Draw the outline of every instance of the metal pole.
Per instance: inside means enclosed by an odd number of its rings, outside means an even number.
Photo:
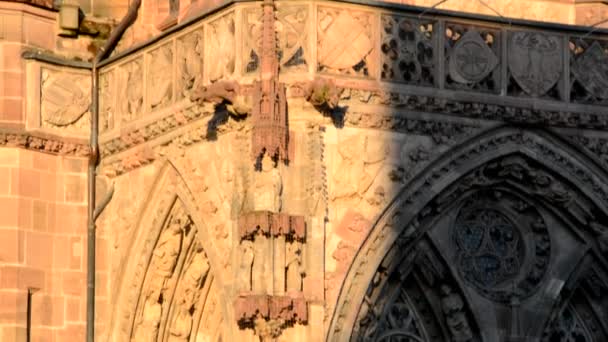
[[[33,294],[39,289],[35,288],[28,288],[27,297],[26,328],[26,341],[29,342],[31,341],[31,320],[32,308],[31,306]]]
[[[99,97],[99,91],[98,86],[99,76],[98,63],[108,57],[111,53],[128,27],[136,20],[139,8],[141,4],[141,0],[134,0],[129,7],[128,12],[110,36],[103,47],[99,50],[92,63],[91,112],[90,151],[88,163],[88,201],[87,216],[88,220],[87,225],[87,293],[86,326],[86,342],[94,342],[95,304],[95,294],[96,232],[95,221],[103,209],[108,203],[113,191],[112,190],[97,209],[95,203],[96,191],[95,187],[96,177],[96,169],[99,163],[99,153],[98,138],[99,134],[98,127],[99,107],[98,103]]]

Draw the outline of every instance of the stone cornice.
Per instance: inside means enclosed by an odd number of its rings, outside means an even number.
[[[120,137],[112,138],[101,144],[100,150],[103,157],[100,167],[104,175],[111,177],[115,177],[135,169],[149,164],[162,157],[169,156],[177,157],[181,155],[186,147],[205,140],[215,140],[219,135],[244,129],[244,124],[230,119],[228,113],[220,110],[215,112],[203,109],[197,106],[192,106],[176,113],[154,121],[147,125],[136,126],[131,130],[124,132]]]
[[[89,155],[89,148],[87,142],[83,140],[71,139],[43,133],[39,132],[31,132],[20,129],[13,129],[0,127],[0,147],[14,147],[41,152],[67,156],[85,157]]]

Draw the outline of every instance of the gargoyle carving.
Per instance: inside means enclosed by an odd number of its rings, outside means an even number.
[[[225,104],[228,111],[232,114],[238,116],[245,116],[251,112],[252,105],[250,96],[245,96],[242,91],[241,86],[235,81],[219,81],[206,86],[200,86],[195,90],[191,96],[191,101],[201,104],[205,102],[211,103],[215,105]]]
[[[309,101],[314,107],[330,110],[335,109],[338,105],[343,89],[336,86],[332,79],[317,78],[314,80],[302,84],[303,94],[307,101]]]

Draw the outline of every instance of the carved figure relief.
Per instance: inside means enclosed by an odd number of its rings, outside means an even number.
[[[143,295],[136,315],[135,323],[131,341],[136,342],[156,342],[162,317],[167,310],[170,304],[167,299],[168,293],[171,289],[169,282],[177,276],[174,271],[183,249],[184,236],[191,230],[191,222],[178,199],[174,205],[165,225],[161,232],[153,250],[142,291]],[[191,280],[186,278],[185,285]]]
[[[148,104],[151,110],[159,109],[164,107],[172,101],[173,85],[173,52],[172,45],[168,44],[153,51],[149,55],[149,67],[147,81],[147,98]]]
[[[116,71],[113,70],[108,72],[100,73],[99,78],[100,89],[99,108],[99,130],[102,134],[105,130],[110,130],[114,128],[114,122],[116,114],[117,92]]]
[[[448,57],[448,76],[446,80],[448,85],[457,88],[472,88],[478,90],[496,92],[500,91],[500,69],[496,67],[500,64],[497,56],[501,56],[500,42],[501,36],[500,31],[474,27],[466,27],[459,25],[449,23],[446,32],[447,49],[446,54]]]
[[[255,259],[255,254],[253,244],[253,242],[249,240],[242,240],[240,244],[240,260],[238,278],[238,289],[242,292],[248,292],[252,290],[252,270]]]
[[[302,257],[303,252],[302,247],[302,243],[296,240],[286,243],[286,292],[298,292],[302,290],[302,278],[305,273],[305,269],[303,265],[303,261]]]
[[[281,197],[283,189],[283,183],[279,169],[274,167],[274,162],[268,154],[264,154],[261,164],[261,172],[256,172],[254,177],[254,211],[261,211],[280,212],[282,205],[282,201]]]
[[[235,43],[235,29],[234,14],[232,13],[219,18],[208,25],[208,32],[207,41],[209,46],[208,51],[207,60],[215,62],[207,64],[209,80],[213,82],[222,78],[228,78],[235,72]]]
[[[134,342],[156,342],[162,313],[162,304],[159,302],[161,294],[161,289],[159,288],[152,287],[145,299],[142,318],[138,325],[136,327],[134,336],[131,341]]]
[[[604,43],[604,46],[597,41],[590,42],[579,39],[573,39],[570,44],[572,59],[570,68],[575,81],[572,87],[572,99],[579,102],[595,103],[608,100],[608,49]]]
[[[143,76],[142,59],[140,58],[121,66],[118,70],[118,94],[123,94],[126,96],[118,96],[117,101],[117,108],[121,117],[121,121],[125,123],[132,121],[138,118],[142,115],[143,97]]]
[[[169,335],[168,342],[188,342],[192,329],[193,318],[189,311],[184,307],[180,307],[176,316],[175,317],[170,329]]]
[[[420,21],[412,18],[388,15],[381,15],[382,26],[381,39],[382,43],[381,48],[382,71],[381,76],[383,80],[430,86],[434,86],[434,73],[433,28],[433,23],[428,21]]]
[[[183,231],[182,227],[185,217],[173,217],[170,222],[167,228],[162,231],[153,254],[153,259],[151,263],[150,270],[152,273],[152,280],[153,286],[158,286],[163,289],[166,283],[166,282],[172,275],[179,255],[181,251],[183,235]]]
[[[209,261],[205,253],[200,245],[196,245],[193,257],[192,257],[180,282],[181,290],[181,300],[184,304],[185,308],[189,311],[198,301],[199,290],[208,274],[210,269]]]
[[[510,38],[508,52],[508,58],[510,74],[525,93],[533,97],[540,97],[546,94],[550,89],[554,87],[562,74],[563,64],[563,60],[562,41],[559,37],[536,32],[512,32]]]
[[[200,291],[209,272],[210,266],[206,255],[201,246],[197,244],[193,248],[194,250],[179,283],[175,298],[177,298],[176,309],[177,313],[175,314],[169,330],[169,341],[176,342],[183,342],[188,341],[192,331],[193,315],[196,310],[196,306],[199,301],[201,292]]]
[[[371,76],[374,67],[371,55],[374,45],[371,29],[375,20],[371,13],[325,7],[319,7],[318,14],[318,28],[317,32],[318,42],[317,52],[318,56],[318,70],[324,72],[364,76]]]
[[[177,96],[179,98],[189,97],[193,90],[197,88],[202,81],[203,73],[203,49],[204,45],[203,40],[203,29],[194,31],[177,40],[178,67]]]
[[[337,152],[339,156],[336,167],[333,172],[332,179],[333,179],[330,199],[346,198],[353,197],[361,197],[366,193],[372,184],[378,172],[378,167],[385,158],[388,153],[387,148],[383,141],[370,136],[363,139],[356,137],[349,138],[339,143]]]
[[[453,342],[463,342],[472,340],[473,334],[469,325],[464,309],[464,303],[461,296],[453,291],[450,286],[445,284],[440,286],[442,295],[441,302],[441,307],[446,319],[446,323],[450,332]]]
[[[252,271],[252,291],[257,294],[265,294],[267,291],[266,283],[268,275],[267,272],[267,264],[266,266],[267,258],[268,240],[265,236],[261,235],[257,235],[253,241],[254,253]]]
[[[76,123],[89,111],[91,92],[91,83],[90,79],[87,75],[73,74],[41,68],[41,125],[44,127],[66,127],[83,128],[87,123]]]

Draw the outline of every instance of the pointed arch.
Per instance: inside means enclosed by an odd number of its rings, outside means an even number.
[[[606,258],[602,254],[608,252],[597,242],[608,237],[608,229],[602,225],[608,221],[608,176],[602,168],[559,138],[547,132],[505,127],[499,127],[476,136],[448,152],[434,162],[423,172],[409,183],[386,208],[364,241],[349,269],[341,290],[328,332],[328,341],[347,341],[357,321],[361,319],[361,312],[369,309],[364,304],[376,287],[382,284],[381,278],[389,279],[391,259],[399,260],[402,270],[415,264],[413,259],[407,259],[407,253],[413,251],[416,244],[428,238],[431,222],[456,202],[463,199],[475,186],[497,186],[527,193],[528,200],[553,209],[552,214],[569,222],[575,223],[580,237],[602,269],[606,269]],[[487,184],[476,184],[480,175],[483,182]],[[508,173],[500,170],[512,168]]]
[[[125,341],[142,339],[136,336],[138,324],[153,326],[153,334],[161,341],[167,340],[171,334],[185,334],[184,330],[189,329],[189,335],[195,334],[205,319],[213,321],[215,332],[209,332],[217,336],[223,335],[225,339],[230,339],[230,329],[225,329],[224,323],[230,322],[231,310],[226,298],[222,263],[206,222],[202,219],[193,194],[183,176],[171,161],[165,160],[151,189],[144,206],[138,215],[126,255],[131,256],[123,261],[113,291],[115,299],[112,306],[114,310],[108,335],[110,341]],[[218,196],[210,192],[200,194],[212,203]],[[209,319],[209,310],[220,313],[219,317]],[[180,317],[180,309],[183,316],[187,310],[192,317]]]

